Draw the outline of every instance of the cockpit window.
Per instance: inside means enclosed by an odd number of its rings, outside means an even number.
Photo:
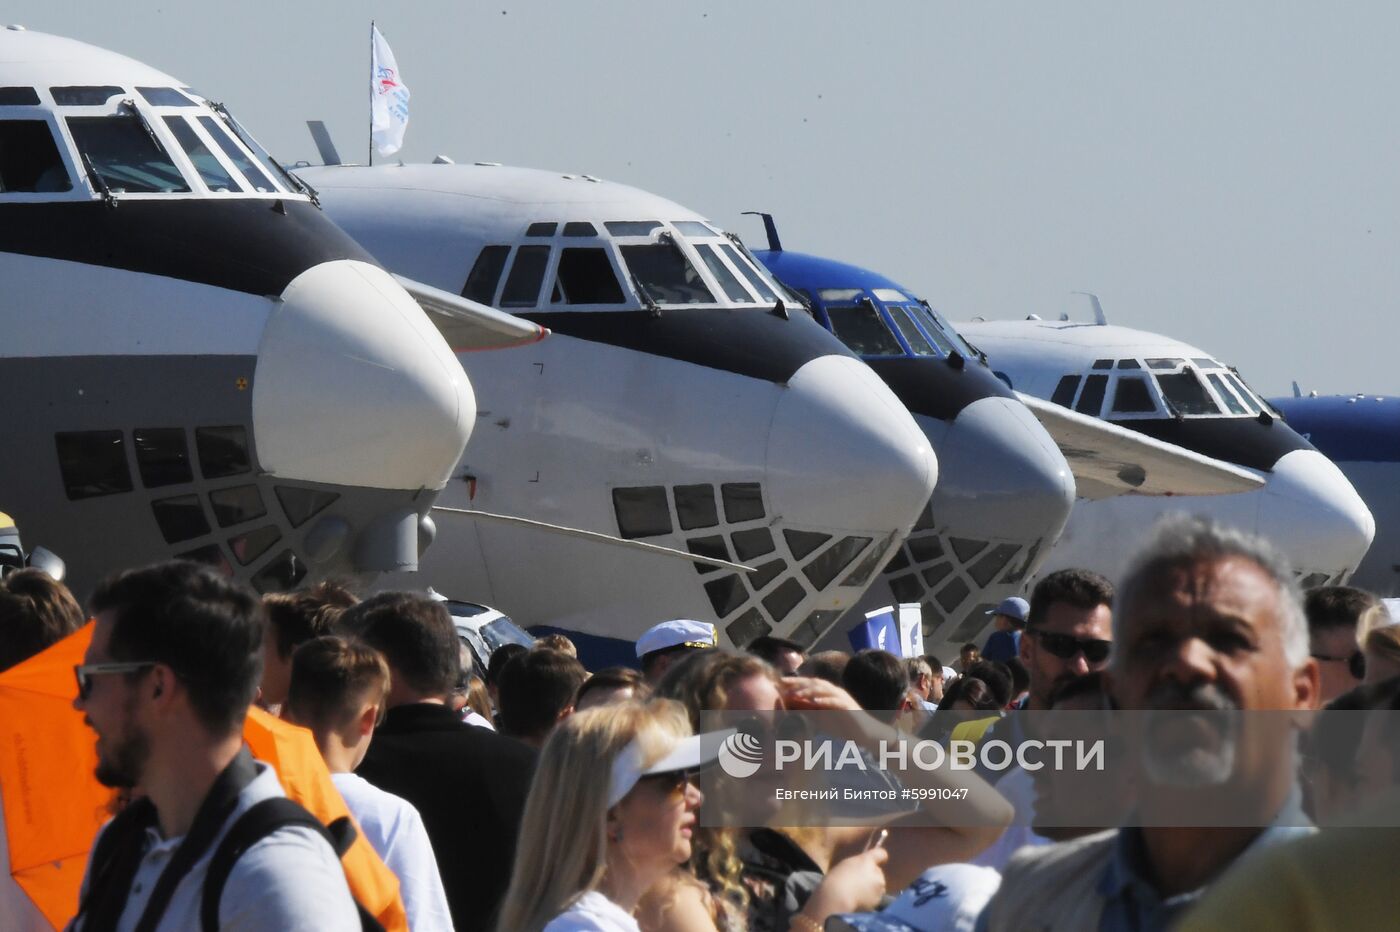
[[[562,250],[556,275],[556,287],[563,302],[570,304],[621,304],[625,302],[624,293],[617,279],[605,249],[601,247],[571,247]]]
[[[534,222],[529,225],[526,232],[526,237],[553,237],[558,226],[557,222]]]
[[[1067,408],[1072,405],[1082,377],[1078,375],[1066,375],[1060,379],[1053,393],[1051,402]]]
[[[660,304],[716,304],[714,297],[696,270],[674,242],[664,242],[659,244],[620,246],[620,252],[630,272],[644,293],[643,297]]]
[[[2,120],[0,124],[0,193],[23,192],[32,193],[69,191],[72,187],[71,180],[61,158],[48,123],[42,120]]]
[[[907,302],[912,300],[898,290],[881,288],[882,289],[874,289],[873,293],[876,298],[884,302]]]
[[[1229,387],[1219,373],[1212,372],[1207,374],[1207,378],[1220,398],[1232,413],[1242,415],[1248,413],[1244,405]]]
[[[1106,391],[1108,376],[1100,374],[1087,376],[1082,391],[1075,407],[1075,411],[1094,417],[1099,417]]]
[[[706,225],[702,223],[694,221],[678,221],[673,224],[679,232],[686,236],[709,237],[715,237],[720,235]]]
[[[285,170],[247,131],[231,113],[221,105],[213,104],[213,108],[219,113],[223,120],[224,124],[252,155],[261,162],[264,169],[270,173],[270,177],[280,178],[285,190],[302,193],[311,196],[315,194],[310,187]]]
[[[140,118],[132,116],[106,116],[102,117],[68,117],[67,122],[78,151],[85,157],[91,168],[113,193],[181,193],[190,191],[188,184],[167,153]]]
[[[106,104],[111,98],[125,93],[123,88],[115,86],[61,86],[49,88],[56,104],[62,106],[100,106]]]
[[[915,324],[905,307],[898,305],[886,305],[887,309],[901,334],[916,356],[935,356],[939,355],[932,345]]]
[[[1259,414],[1263,409],[1263,404],[1260,400],[1236,373],[1230,372],[1225,375],[1231,385],[1238,390],[1239,395],[1250,409],[1250,414]]]
[[[1142,368],[1140,363],[1134,359],[1122,359],[1117,361],[1117,370],[1138,370]]]
[[[914,308],[916,316],[920,316],[925,323],[925,329],[932,337],[935,343],[948,354],[955,352],[967,358],[974,358],[976,353],[940,314],[921,301]]]
[[[223,129],[213,117],[203,116],[198,118],[200,124],[235,166],[247,179],[252,186],[260,193],[273,193],[278,190],[272,181],[253,160]]]
[[[1112,407],[1112,413],[1155,413],[1157,408],[1144,377],[1136,376],[1125,377],[1121,375],[1117,380]]]
[[[136,89],[147,102],[153,106],[193,107],[198,106],[195,102],[174,88],[164,87],[137,87]]]
[[[859,299],[862,293],[860,289],[821,289],[818,293],[822,302],[851,302]]]
[[[39,104],[39,99],[35,89],[28,87],[0,87],[0,106],[35,106]]]
[[[504,245],[487,245],[481,250],[468,276],[461,293],[464,298],[488,305],[492,303],[499,280],[511,247]]]
[[[733,246],[726,243],[720,247],[753,287],[761,300],[767,302],[778,302],[778,296],[759,272],[739,255],[739,251]]]
[[[1184,364],[1185,360],[1177,358],[1149,358],[1145,361],[1150,369],[1159,370],[1167,370],[1174,369]]]
[[[174,137],[194,166],[204,184],[212,191],[221,192],[242,192],[243,188],[234,179],[200,138],[191,125],[183,117],[167,116],[164,121]]]
[[[575,221],[575,222],[565,222],[562,233],[566,237],[594,237],[598,235],[596,229],[592,223],[587,222]]]
[[[1101,370],[1112,369],[1115,361],[1108,359],[1096,359],[1092,365],[1092,369]]]
[[[549,258],[550,246],[523,246],[518,249],[501,296],[500,307],[534,307],[538,301],[540,288]]]
[[[648,236],[661,225],[659,221],[614,221],[605,223],[605,227],[610,234],[617,237],[642,236]]]
[[[730,300],[739,303],[753,303],[753,298],[729,269],[711,245],[700,243],[692,244],[706,265]]]
[[[906,354],[894,335],[871,301],[866,301],[854,306],[828,306],[827,311],[834,334],[858,356],[902,356]]]
[[[1193,365],[1202,370],[1217,369],[1225,368],[1213,359],[1205,358],[1193,358],[1191,361]]]
[[[1187,416],[1220,414],[1221,412],[1194,371],[1189,367],[1178,373],[1161,373],[1156,375],[1159,386],[1171,409],[1176,413]],[[1149,367],[1154,360],[1149,360]]]

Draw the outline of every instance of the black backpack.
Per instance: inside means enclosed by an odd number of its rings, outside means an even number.
[[[338,857],[342,857],[357,837],[356,829],[348,817],[341,817],[327,826],[301,805],[285,797],[272,797],[253,805],[236,820],[215,849],[203,885],[201,901],[201,925],[204,932],[219,932],[219,900],[236,861],[256,843],[279,829],[290,826],[301,826],[314,830],[326,839]],[[384,926],[356,899],[356,905],[362,932],[384,932]]]

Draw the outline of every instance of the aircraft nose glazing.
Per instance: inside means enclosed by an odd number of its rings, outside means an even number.
[[[958,536],[984,539],[997,538],[1029,542],[1057,537],[1068,518],[1075,499],[1075,485],[1070,468],[1053,441],[1026,407],[1012,398],[988,397],[976,400],[959,412],[940,447],[941,476],[932,498],[932,513],[940,528]]]
[[[927,439],[907,411],[874,372],[857,359],[840,356],[823,356],[806,363],[793,375],[775,411],[767,452],[768,485],[774,513],[807,527],[885,535],[907,531],[932,490],[938,476],[938,463]]]
[[[1276,463],[1269,477],[1259,517],[1259,531],[1287,550],[1296,569],[1306,576],[1316,573],[1332,575],[1353,570],[1364,556],[1375,535],[1374,518],[1351,484],[1336,466],[1318,451],[1296,450],[1285,455]]]

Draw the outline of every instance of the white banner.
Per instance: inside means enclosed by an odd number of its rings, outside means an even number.
[[[410,91],[404,84],[392,51],[376,26],[372,26],[371,138],[380,155],[391,155],[401,148],[409,116]]]

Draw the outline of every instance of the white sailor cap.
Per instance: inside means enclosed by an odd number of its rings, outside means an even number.
[[[638,658],[657,651],[679,646],[695,648],[715,648],[717,643],[714,625],[706,622],[684,619],[677,619],[663,622],[654,626],[641,635],[636,642],[636,653]]]

